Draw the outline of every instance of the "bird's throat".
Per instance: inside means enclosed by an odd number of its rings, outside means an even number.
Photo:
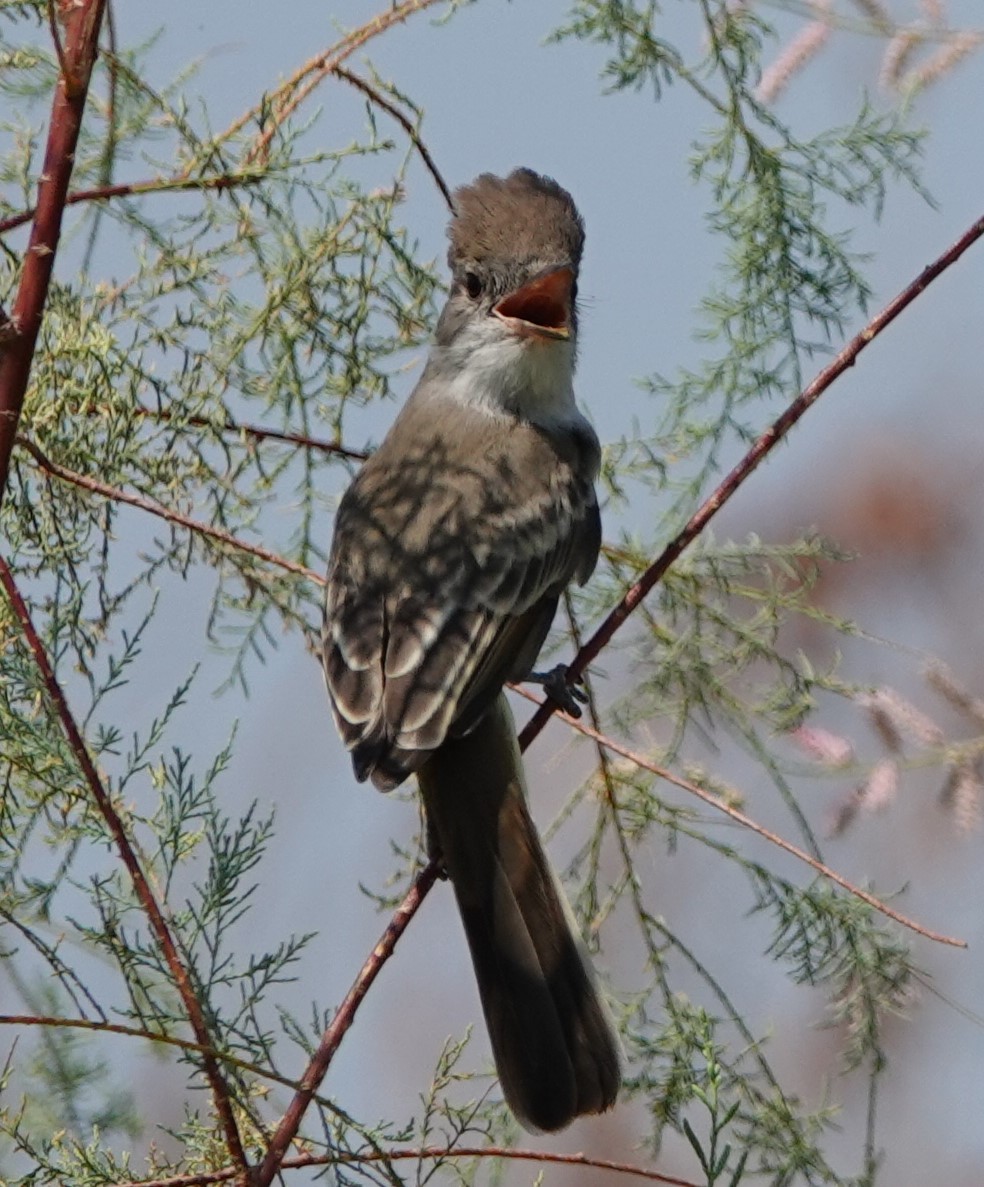
[[[482,334],[474,333],[461,335],[439,351],[439,357],[432,356],[432,363],[437,365],[442,383],[448,384],[448,394],[461,402],[480,407],[492,414],[516,415],[547,427],[559,427],[581,420],[573,394],[574,346],[569,341],[524,337],[510,333]]]

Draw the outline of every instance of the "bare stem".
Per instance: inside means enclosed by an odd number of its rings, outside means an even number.
[[[295,1091],[301,1087],[298,1081],[279,1074],[271,1068],[258,1064],[212,1046],[206,1046],[195,1041],[160,1032],[99,1019],[74,1018],[46,1015],[28,1015],[0,1014],[0,1026],[82,1030],[136,1039],[193,1053],[210,1056],[218,1062]],[[337,1106],[326,1097],[317,1095],[313,1098],[325,1108],[337,1112]]]
[[[359,90],[400,124],[413,144],[444,198],[450,213],[455,214],[453,197],[429,150],[416,129],[406,115],[363,78],[337,64],[331,69],[334,74]]]
[[[267,175],[261,170],[243,170],[218,175],[196,178],[183,175],[126,183],[116,183],[74,191],[66,195],[65,206],[88,202],[109,200],[113,198],[179,191],[225,190],[258,183]],[[38,208],[34,207],[0,220],[0,235],[22,226],[34,217]]]
[[[431,861],[417,876],[364,965],[326,1030],[300,1081],[301,1086],[288,1107],[271,1141],[263,1161],[251,1181],[251,1187],[267,1187],[283,1168],[286,1153],[297,1134],[305,1112],[316,1092],[345,1034],[352,1024],[359,1006],[438,875],[437,863]]]
[[[13,329],[0,352],[0,504],[6,488],[10,459],[47,298],[75,156],[104,9],[105,0],[59,0],[58,6],[65,38],[60,38],[53,0],[49,11],[60,67],[53,101],[44,162],[38,183],[38,201],[10,320]]]
[[[167,521],[185,527],[199,535],[216,541],[230,548],[254,556],[263,561],[299,575],[318,584],[324,584],[324,576],[316,571],[262,547],[242,540],[228,532],[170,509],[152,499],[137,495],[64,467],[50,459],[35,445],[24,437],[18,436],[17,445],[29,453],[45,472],[61,480],[101,495],[116,502],[133,506]]]
[[[663,1184],[667,1187],[699,1187],[692,1181],[666,1175],[639,1165],[592,1157],[579,1153],[570,1154],[495,1146],[484,1147],[424,1147],[359,1153],[338,1151],[327,1154],[307,1153],[284,1159],[280,1165],[281,1170],[379,1162],[448,1160],[452,1159],[495,1158],[607,1171]],[[238,1173],[231,1167],[222,1170],[156,1179],[147,1179],[119,1184],[118,1187],[204,1187],[229,1181]]]
[[[336,456],[355,461],[364,461],[368,456],[367,451],[353,449],[342,444],[300,434],[272,429],[259,425],[228,420],[220,422],[201,416],[174,416],[168,409],[155,409],[137,405],[133,410],[136,415],[166,422],[178,419],[181,423],[247,437],[255,441],[273,441]]]
[[[403,0],[386,9],[327,49],[313,56],[295,71],[293,75],[264,97],[262,103],[252,108],[236,119],[216,140],[216,144],[227,141],[249,123],[264,116],[268,121],[266,128],[249,150],[248,159],[253,160],[261,158],[274,134],[284,121],[314,89],[314,85],[332,73],[334,69],[369,41],[418,12],[432,6],[438,0]]]
[[[805,851],[766,828],[722,799],[694,783],[651,761],[644,756],[586,724],[560,711],[565,723],[602,746],[639,767],[686,791],[806,864],[819,874],[902,926],[935,942],[961,948],[968,946],[966,941],[931,930],[893,909],[876,896],[852,883]],[[543,703],[536,695],[523,688],[516,688],[518,693],[534,703]]]

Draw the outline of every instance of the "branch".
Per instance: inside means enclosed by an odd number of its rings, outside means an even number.
[[[285,1166],[284,1156],[297,1134],[306,1109],[311,1102],[345,1034],[352,1024],[360,1004],[438,876],[438,864],[432,860],[417,876],[391,919],[379,941],[370,954],[345,998],[336,1011],[300,1081],[301,1086],[288,1107],[271,1140],[263,1162],[251,1180],[251,1187],[267,1187]]]
[[[4,309],[0,304],[0,352],[1,354],[6,344],[11,341],[16,337],[16,329]]]
[[[202,1006],[197,997],[190,973],[181,958],[176,943],[128,837],[124,825],[98,772],[51,665],[47,653],[5,558],[0,555],[0,579],[40,672],[51,703],[58,715],[70,747],[78,763],[93,799],[112,837],[165,960],[197,1040],[202,1047],[211,1047],[210,1038]],[[233,1112],[228,1089],[215,1058],[203,1053],[203,1066],[212,1090],[213,1101],[223,1129],[229,1155],[240,1171],[245,1171],[247,1164]]]
[[[605,1170],[663,1184],[669,1187],[699,1187],[696,1183],[667,1175],[633,1164],[591,1157],[578,1153],[569,1154],[494,1146],[482,1147],[428,1147],[362,1153],[337,1151],[327,1154],[308,1153],[284,1159],[280,1166],[281,1170],[408,1160],[447,1160],[451,1158],[495,1158]],[[117,1187],[207,1187],[232,1180],[238,1172],[231,1168],[216,1171],[120,1183]]]
[[[817,873],[833,882],[874,909],[904,927],[935,942],[961,948],[968,948],[967,941],[930,930],[890,907],[879,898],[852,883],[803,850],[758,823],[717,796],[648,759],[592,727],[560,711],[560,716],[566,724],[607,749],[639,767],[688,792],[808,865]],[[534,703],[543,704],[536,695],[524,688],[515,687],[515,691]]]
[[[14,331],[0,352],[0,505],[6,488],[12,450],[46,302],[58,244],[67,193],[72,172],[104,8],[105,0],[59,0],[59,11],[65,31],[64,46],[58,36],[53,0],[49,9],[60,66],[51,115],[43,167],[38,182],[38,202],[10,320]]]
[[[248,169],[200,178],[191,178],[185,175],[128,183],[118,183],[74,191],[65,197],[65,206],[92,201],[103,201],[113,198],[164,192],[232,189],[240,185],[251,185],[266,178],[265,171]],[[0,236],[29,222],[39,208],[34,207],[0,220]]]
[[[760,464],[826,390],[848,369],[853,366],[861,352],[944,272],[958,260],[984,233],[984,217],[980,217],[947,251],[927,267],[855,336],[753,444],[745,455],[626,593],[589,640],[578,652],[568,670],[568,679],[573,682],[594,660],[677,559]],[[523,750],[537,737],[557,707],[555,702],[543,701],[520,733],[520,743]]]
[[[219,422],[200,416],[176,416],[166,409],[154,409],[139,405],[132,410],[135,415],[167,422],[176,420],[183,424],[242,435],[257,441],[271,440],[338,456],[352,461],[365,461],[369,455],[368,451],[352,449],[341,444],[301,434],[271,429],[258,425],[227,420]]]
[[[231,138],[252,120],[266,119],[270,124],[250,149],[247,159],[252,160],[263,153],[278,128],[312,90],[314,86],[362,46],[394,25],[433,5],[437,0],[401,0],[344,37],[334,45],[311,58],[261,102],[236,119],[215,141],[216,145]]]
[[[50,33],[58,62],[60,77],[66,80],[70,79],[73,73],[73,68],[66,58],[65,51],[62,44],[58,26],[58,17],[54,0],[47,0],[46,5]]]
[[[299,1082],[261,1065],[218,1048],[168,1034],[99,1019],[73,1018],[45,1015],[0,1014],[0,1026],[33,1027],[83,1030],[140,1039],[150,1043],[173,1047],[191,1053],[210,1056],[221,1063],[295,1091],[299,1089]],[[317,1095],[313,1098],[324,1108],[341,1115],[337,1105],[326,1097]]]
[[[452,195],[429,150],[421,138],[417,130],[406,115],[363,78],[336,64],[332,68],[333,74],[360,90],[372,102],[385,111],[401,125],[418,152],[423,162],[442,194],[450,212],[455,214],[455,207]]]
[[[320,585],[325,583],[324,575],[260,546],[243,541],[226,531],[172,510],[154,500],[132,493],[69,469],[49,459],[39,448],[26,438],[18,435],[16,444],[30,454],[44,471],[61,480],[101,495],[116,502],[131,505],[167,521],[187,528],[197,534],[212,539],[229,547],[254,556],[263,561],[299,575]]]

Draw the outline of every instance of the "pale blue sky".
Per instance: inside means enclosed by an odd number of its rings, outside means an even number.
[[[675,86],[656,104],[648,92],[600,98],[602,54],[595,46],[541,44],[567,14],[564,0],[483,0],[436,28],[425,14],[372,44],[371,61],[425,109],[424,138],[450,184],[524,164],[553,175],[575,195],[588,227],[579,391],[604,439],[614,439],[655,418],[633,379],[697,362],[693,313],[722,249],[706,232],[701,198],[688,179],[689,145],[707,118],[687,92]],[[320,929],[284,998],[300,1013],[315,996],[324,1007],[338,1000],[384,924],[353,884],[376,884],[389,865],[388,837],[406,838],[417,823],[413,807],[355,785],[332,726],[320,674],[294,634],[253,676],[251,700],[210,697],[225,662],[209,656],[198,686],[194,748],[204,759],[241,719],[237,758],[223,785],[232,803],[275,799],[281,827],[262,872],[264,892],[252,918],[250,937]],[[784,530],[820,521],[835,486],[853,481],[883,448],[916,448],[963,473],[982,453],[980,350],[984,335],[984,249],[979,247],[867,352],[739,497],[719,533]],[[325,1087],[367,1116],[399,1114],[418,1090],[408,1068],[431,1065],[443,1035],[482,1022],[448,888],[438,888],[367,1002]],[[166,6],[119,5],[119,41],[141,40],[168,19],[150,59],[160,85],[195,56],[202,59],[196,82],[218,129],[313,53],[335,41],[336,27],[362,23],[377,5],[284,0],[275,9],[238,0],[176,1]],[[954,1185],[961,1165],[984,1165],[984,1029],[929,997],[899,1041],[905,1078],[885,1089],[883,1139],[892,1141],[884,1183],[905,1187],[930,1182],[946,1149]],[[875,309],[982,213],[984,182],[979,114],[984,108],[984,57],[980,54],[917,102],[915,120],[931,127],[924,172],[938,209],[901,190],[890,195],[882,225],[860,227],[857,247],[870,253]],[[817,995],[782,984],[763,952],[765,931],[746,932],[728,900],[736,888],[718,870],[657,853],[653,864],[667,863],[665,912],[723,967],[747,962],[734,993],[764,1027],[805,1029],[807,1048],[826,1040],[809,1029],[822,1015]],[[981,843],[932,834],[939,862],[925,866],[903,908],[977,942],[969,957],[927,950],[925,960],[949,995],[978,1008],[982,980]],[[984,695],[980,616],[939,623],[940,589],[908,583],[904,574],[868,589],[863,606],[875,631],[943,654]],[[842,34],[793,86],[780,111],[804,133],[853,118],[863,90],[876,91],[880,42]],[[140,684],[134,708],[156,707],[201,651],[204,585],[193,581],[149,633],[154,678]],[[915,815],[890,835],[871,828],[827,852],[850,875],[894,888],[909,878]],[[419,163],[411,171],[405,217],[428,253],[443,257],[446,208]],[[961,561],[947,570],[947,595],[979,600],[984,534],[974,514]],[[800,1069],[822,1067],[824,1055],[777,1045],[776,1060],[810,1103],[818,1103],[825,1085]],[[362,102],[339,83],[323,85],[321,134],[331,135],[336,105],[342,143]],[[874,649],[852,653],[852,678],[905,680],[905,664]],[[565,737],[556,726],[530,763],[548,802],[557,803],[557,777],[544,765]],[[671,41],[692,36],[691,10],[682,0],[666,0],[664,36]],[[606,1142],[605,1122],[589,1122],[573,1131],[571,1148]],[[954,25],[982,20],[979,0],[949,5]],[[860,1117],[845,1116],[845,1150],[857,1157]],[[692,1173],[692,1165],[671,1147],[665,1170]],[[635,504],[628,513],[639,526],[652,522],[653,509]],[[917,12],[915,0],[887,0],[901,17]],[[980,511],[980,470],[964,501]],[[786,30],[799,23],[768,8]],[[394,410],[378,410],[380,435]],[[737,934],[741,957],[725,949]]]

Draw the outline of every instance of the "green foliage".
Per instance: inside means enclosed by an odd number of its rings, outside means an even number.
[[[156,179],[138,192],[70,209],[65,264],[50,297],[1,518],[5,554],[116,811],[158,898],[210,1032],[249,1156],[260,1155],[291,1088],[281,1053],[309,1056],[331,1014],[316,1006],[302,1024],[276,998],[310,938],[286,933],[272,950],[253,951],[248,925],[275,819],[254,804],[230,814],[227,771],[237,738],[204,764],[180,745],[192,674],[125,732],[121,699],[153,662],[143,652],[167,591],[194,580],[210,602],[204,641],[228,651],[228,688],[242,686],[286,630],[307,641],[318,621],[320,572],[334,498],[367,443],[356,435],[362,406],[402,391],[402,369],[430,332],[442,282],[400,219],[407,155],[379,132],[373,113],[350,143],[324,151],[324,124],[280,117],[270,95],[233,131],[216,135],[186,97],[186,76],[158,92],[146,82],[140,49],[103,55],[95,85],[115,102],[90,105],[73,186],[104,184],[120,161],[140,162]],[[576,0],[558,38],[600,46],[605,88],[661,98],[670,86],[689,88],[703,112],[689,167],[722,250],[719,271],[699,313],[705,356],[699,368],[644,380],[666,414],[607,448],[603,476],[615,504],[641,486],[657,508],[650,534],[610,544],[599,578],[572,602],[564,649],[642,573],[723,464],[803,382],[805,362],[837,341],[870,297],[852,227],[860,215],[876,217],[894,184],[916,185],[919,137],[898,118],[863,105],[849,126],[800,135],[755,94],[770,30],[748,4],[694,4],[694,60],[660,36],[657,3]],[[784,1088],[768,1059],[768,1043],[730,1000],[726,977],[652,909],[642,873],[653,851],[688,847],[739,878],[771,956],[793,981],[822,988],[843,1038],[844,1071],[866,1076],[871,1110],[886,1061],[884,1018],[905,1008],[913,972],[905,945],[866,905],[818,881],[802,886],[716,833],[713,824],[654,775],[600,754],[594,776],[573,793],[556,826],[589,820],[568,868],[592,944],[613,963],[612,926],[631,934],[636,966],[622,985],[630,1097],[639,1102],[654,1155],[671,1133],[708,1185],[850,1183],[826,1154],[833,1107],[809,1108]],[[127,1153],[140,1113],[91,1034],[39,1023],[8,1065],[0,1101],[0,1175],[20,1182],[90,1184],[211,1172],[229,1163],[220,1123],[201,1091],[207,1054],[188,1041],[186,1003],[12,610],[0,602],[0,918],[6,979],[31,1014],[129,1026],[151,1044],[185,1113],[152,1148],[140,1166]],[[709,737],[731,739],[775,792],[809,852],[820,850],[774,736],[802,722],[822,695],[848,691],[834,660],[823,670],[786,643],[798,620],[846,635],[856,628],[819,611],[811,595],[821,566],[845,559],[828,540],[718,542],[705,535],[639,610],[631,641],[632,693],[598,713],[596,725],[646,737],[649,755],[733,802],[741,795],[706,769]],[[452,1148],[515,1139],[516,1131],[462,1041],[448,1041],[413,1119],[355,1118],[321,1095],[304,1134],[337,1183],[488,1182],[488,1159],[456,1159]],[[2,124],[0,219],[30,206],[40,164],[42,115],[56,74],[41,5],[0,0],[0,18],[15,32],[0,58],[0,91],[9,109]],[[0,258],[0,305],[8,309],[18,276],[18,252],[8,244]],[[445,1157],[398,1163],[391,1152],[399,1144],[447,1147]],[[869,1132],[862,1174],[873,1181],[878,1151]],[[402,875],[417,855],[396,847]]]

